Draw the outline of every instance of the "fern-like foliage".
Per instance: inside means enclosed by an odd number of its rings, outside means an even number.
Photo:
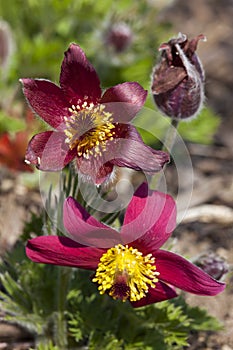
[[[145,349],[150,350],[157,348],[163,350],[178,350],[188,345],[188,337],[191,332],[210,330],[215,331],[221,329],[221,325],[213,317],[208,315],[206,311],[196,307],[190,307],[182,297],[141,308],[133,309],[130,304],[114,300],[106,295],[102,296],[98,293],[96,285],[91,282],[91,273],[83,270],[63,268],[55,266],[36,264],[32,262],[25,256],[23,243],[19,242],[12,251],[5,257],[5,261],[0,265],[0,276],[3,289],[0,293],[0,308],[6,312],[6,321],[17,323],[27,328],[34,334],[38,344],[37,350],[65,350],[58,346],[58,337],[59,329],[58,319],[62,318],[65,324],[63,332],[67,349],[80,348],[94,350],[98,349],[125,350]],[[58,292],[63,290],[62,294]]]

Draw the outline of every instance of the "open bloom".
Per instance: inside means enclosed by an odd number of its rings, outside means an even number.
[[[60,87],[50,81],[42,79],[21,79],[25,96],[32,109],[55,130],[43,132],[34,136],[29,143],[26,155],[26,162],[36,165],[40,170],[51,171],[60,170],[74,159],[79,173],[83,176],[85,180],[100,184],[108,179],[113,170],[114,166],[127,167],[151,173],[158,172],[169,159],[168,155],[161,151],[156,151],[144,144],[140,136],[134,127],[128,123],[142,107],[148,94],[137,82],[128,82],[117,85],[106,90],[103,95],[100,86],[100,81],[94,68],[87,59],[82,49],[77,44],[71,44],[65,55],[61,68],[60,81]]]
[[[162,53],[159,63],[155,67],[152,76],[152,87],[151,87],[154,100],[159,109],[166,115],[178,119],[185,119],[193,117],[199,113],[203,105],[204,97],[204,71],[196,51],[199,40],[205,40],[205,35],[199,35],[191,40],[187,39],[186,35],[179,33],[178,37],[170,40],[167,43],[163,43],[159,48]]]
[[[225,288],[225,284],[217,281],[196,266],[177,254],[160,249],[163,244],[170,236],[175,226],[176,212],[174,200],[168,195],[158,192],[148,191],[147,185],[143,184],[137,190],[127,208],[123,224],[120,233],[100,222],[90,215],[71,196],[64,202],[64,225],[71,238],[54,236],[40,236],[29,241],[26,248],[26,255],[35,262],[76,267],[95,271],[95,275],[92,281],[96,283],[101,294],[107,293],[115,299],[129,300],[135,308],[145,305],[176,297],[174,286],[191,293],[202,295],[216,295]],[[80,238],[93,245],[91,246],[80,243]]]

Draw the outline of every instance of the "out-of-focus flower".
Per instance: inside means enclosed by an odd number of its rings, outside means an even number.
[[[106,45],[110,45],[114,50],[115,52],[120,53],[124,51],[129,47],[132,42],[133,38],[133,35],[131,29],[126,23],[122,22],[118,22],[109,27],[105,35],[105,41]]]
[[[2,20],[0,20],[0,67],[2,75],[2,76],[6,76],[10,59],[14,49],[14,44],[12,36],[11,30],[8,23]]]
[[[214,252],[208,252],[198,257],[194,262],[199,267],[214,278],[218,280],[222,278],[229,270],[229,266],[225,260]]]
[[[177,254],[160,249],[170,236],[176,224],[176,210],[175,203],[172,197],[159,192],[149,191],[146,184],[142,184],[134,195],[126,211],[123,225],[120,232],[113,229],[98,221],[87,213],[71,196],[64,202],[64,226],[72,239],[67,237],[49,236],[40,236],[29,241],[26,248],[26,254],[32,261],[42,263],[77,267],[96,271],[92,281],[98,284],[100,294],[106,293],[115,299],[129,300],[134,307],[138,307],[172,298],[177,296],[174,286],[188,292],[200,295],[215,295],[224,290],[225,284],[215,280],[198,267]],[[87,241],[88,245],[80,244]]]
[[[24,159],[28,141],[28,133],[25,131],[19,131],[15,135],[11,137],[7,132],[3,133],[0,137],[0,163],[6,166],[11,170],[27,172],[31,172],[34,170],[30,166],[25,163]]]
[[[36,165],[40,170],[51,171],[60,170],[74,159],[79,173],[86,181],[92,181],[96,184],[100,184],[109,179],[113,171],[114,166],[127,167],[151,173],[160,171],[165,163],[170,159],[166,152],[156,151],[144,144],[140,136],[134,127],[128,123],[142,107],[148,94],[137,82],[128,82],[117,85],[108,89],[101,95],[100,81],[94,68],[87,59],[82,49],[77,44],[71,44],[69,48],[65,53],[65,57],[62,64],[60,78],[60,87],[50,81],[41,79],[22,79],[24,94],[33,110],[55,130],[45,132],[35,135],[29,143],[26,155],[26,161]]]
[[[35,123],[31,109],[27,109],[25,112],[25,121],[26,123],[24,131],[19,131],[12,133],[5,131],[0,134],[0,164],[2,164],[14,171],[33,172],[33,168],[25,163],[25,153],[27,148],[28,142],[31,136],[33,130],[35,130]]]
[[[177,119],[186,119],[196,116],[200,111],[203,105],[204,97],[204,71],[201,63],[195,51],[196,51],[199,40],[206,40],[205,36],[200,35],[189,41],[185,35],[180,33],[177,38],[172,39],[166,43],[164,43],[158,48],[162,52],[160,61],[154,68],[152,76],[152,93],[157,107],[167,116]]]

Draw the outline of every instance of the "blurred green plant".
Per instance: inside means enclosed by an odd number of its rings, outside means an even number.
[[[60,64],[63,58],[63,53],[71,42],[76,42],[84,49],[88,58],[95,67],[101,80],[102,87],[105,88],[126,81],[137,81],[146,89],[150,90],[150,76],[156,60],[159,45],[175,34],[169,24],[155,24],[159,9],[156,4],[145,0],[138,2],[130,0],[125,1],[121,0],[116,3],[112,0],[107,0],[103,2],[99,2],[92,0],[83,0],[79,1],[69,0],[62,1],[54,0],[45,1],[29,0],[20,1],[14,0],[10,2],[4,1],[0,2],[0,12],[3,19],[8,22],[11,28],[16,47],[9,72],[8,80],[4,81],[4,85],[0,84],[0,91],[5,94],[6,88],[10,94],[9,85],[14,91],[20,77],[33,77],[46,78],[58,82],[59,76]],[[180,122],[179,131],[184,138],[191,141],[210,144],[219,124],[219,119],[208,109],[204,109],[201,116],[187,124]],[[106,37],[113,25],[118,23],[126,23],[132,33],[132,42],[123,52],[116,52],[106,41]],[[0,114],[0,129],[16,131],[23,126],[19,121],[4,122]],[[151,127],[152,136],[155,131],[160,133],[159,138],[163,137],[166,128],[162,117],[158,126],[158,120]],[[142,130],[145,142],[153,144],[153,137]],[[146,106],[154,110],[154,104],[149,96]],[[6,113],[2,112],[5,120],[9,119]]]
[[[136,80],[147,86],[154,58],[153,56],[160,40],[168,35],[167,26],[165,31],[163,26],[157,25],[156,30],[152,30],[158,10],[156,6],[144,0],[139,2],[121,0],[116,3],[112,0],[101,1],[87,0],[76,1],[72,0],[60,1],[56,0],[42,1],[26,0],[22,1],[12,0],[11,3],[4,1],[0,3],[0,14],[11,26],[17,48],[12,66],[10,78],[13,83],[20,77],[41,77],[58,80],[58,62],[61,62],[63,53],[71,41],[80,44],[96,68],[101,78],[103,86],[107,87],[126,80]],[[112,52],[104,39],[112,24],[124,21],[131,29],[133,37],[132,44],[128,49],[120,53]]]
[[[178,131],[186,140],[197,143],[205,144],[209,144],[213,143],[213,138],[216,133],[221,121],[220,117],[213,112],[210,108],[204,108],[198,117],[186,123],[180,123],[178,127]]]
[[[14,118],[9,116],[2,111],[0,109],[0,133],[6,132],[10,132],[12,133],[24,130],[26,125],[24,121],[19,119]]]

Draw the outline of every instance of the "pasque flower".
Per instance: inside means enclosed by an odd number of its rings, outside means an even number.
[[[166,43],[163,43],[159,48],[161,55],[159,63],[154,68],[152,76],[152,86],[151,88],[155,103],[164,114],[175,119],[186,119],[196,116],[200,111],[203,105],[204,97],[204,71],[200,60],[195,51],[196,51],[199,40],[205,40],[205,35],[199,35],[191,40],[187,39],[186,35],[179,33],[178,37],[170,40]]]
[[[7,132],[0,135],[0,164],[4,164],[5,165],[10,169],[14,171],[32,172],[33,170],[29,165],[25,164],[24,159],[25,152],[27,145],[28,139],[28,135],[26,131],[20,131],[15,134],[13,139]]]
[[[146,184],[142,184],[134,195],[126,210],[123,226],[119,232],[98,221],[87,213],[71,196],[64,202],[64,225],[70,237],[42,236],[29,240],[26,249],[27,256],[35,262],[76,267],[96,271],[92,281],[97,284],[100,294],[106,293],[115,299],[129,300],[134,308],[172,298],[177,296],[175,289],[177,287],[188,292],[200,295],[215,295],[224,290],[225,284],[215,280],[202,270],[184,258],[172,252],[159,249],[170,236],[175,227],[176,215],[175,203],[171,196],[159,192],[149,191]]]
[[[114,166],[127,167],[151,173],[160,171],[169,158],[166,153],[154,150],[144,144],[138,132],[129,122],[143,106],[147,93],[137,82],[126,82],[107,89],[102,95],[99,78],[94,68],[87,59],[82,49],[77,44],[71,44],[66,53],[61,67],[60,82],[60,87],[50,81],[43,79],[21,79],[25,96],[32,109],[47,123],[55,130],[40,133],[34,136],[29,143],[26,155],[26,162],[36,165],[40,170],[49,171],[55,171],[60,170],[74,159],[79,173],[87,180],[100,184],[109,178],[113,170]]]

